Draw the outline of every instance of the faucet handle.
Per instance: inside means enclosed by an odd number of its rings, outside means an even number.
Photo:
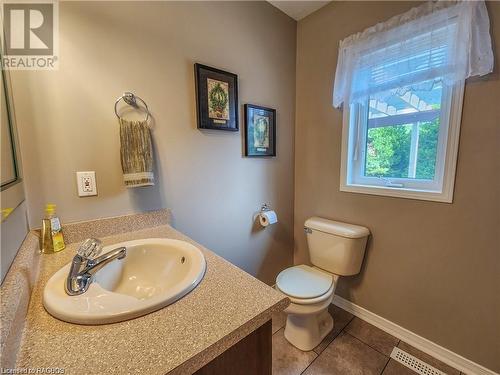
[[[78,255],[85,259],[93,259],[99,255],[101,253],[102,249],[102,242],[98,239],[92,238],[88,238],[81,244],[77,251]]]

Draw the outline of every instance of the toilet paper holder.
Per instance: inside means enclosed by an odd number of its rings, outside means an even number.
[[[258,220],[261,226],[265,228],[278,222],[277,213],[273,210],[272,210],[269,204],[265,203],[261,207],[260,211],[255,214],[254,219],[255,221],[258,217]]]
[[[261,206],[260,212],[270,211],[271,209],[269,204],[265,203]]]
[[[264,212],[271,211],[271,208],[269,204],[268,203],[264,203],[263,205],[262,203],[260,210],[258,212],[254,213],[253,218],[254,221],[258,219],[260,214]]]

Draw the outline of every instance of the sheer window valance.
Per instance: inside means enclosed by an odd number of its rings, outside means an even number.
[[[484,1],[439,2],[426,3],[403,14],[394,17],[356,34],[350,36],[340,42],[333,96],[333,107],[339,107],[345,102],[352,103],[388,90],[415,85],[420,90],[431,90],[436,80],[450,85],[472,76],[480,76],[493,71],[493,55],[489,30],[489,18]]]

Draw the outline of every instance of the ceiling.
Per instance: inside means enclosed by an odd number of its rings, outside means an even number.
[[[312,13],[322,7],[329,3],[331,1],[268,1],[268,2],[288,15],[298,21]]]

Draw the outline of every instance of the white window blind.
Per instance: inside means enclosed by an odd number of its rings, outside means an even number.
[[[351,96],[355,99],[392,88],[405,86],[424,81],[431,82],[439,77],[444,77],[455,70],[453,62],[450,55],[454,48],[453,43],[453,35],[456,31],[456,25],[452,24],[446,27],[441,28],[416,36],[409,36],[394,44],[380,48],[373,52],[367,52],[360,55],[357,64],[357,68],[354,72]]]

